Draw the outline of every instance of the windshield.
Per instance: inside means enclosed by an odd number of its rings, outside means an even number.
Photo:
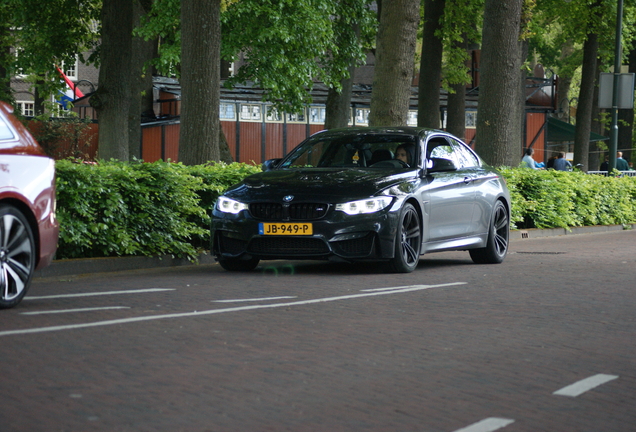
[[[362,134],[358,133],[349,135],[318,135],[308,140],[292,151],[282,162],[278,167],[283,168],[341,167],[401,168],[416,167],[418,154],[415,137],[407,135],[393,134]]]

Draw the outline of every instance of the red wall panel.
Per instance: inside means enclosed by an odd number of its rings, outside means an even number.
[[[240,125],[240,132],[238,152],[239,153],[238,161],[246,163],[254,163],[258,164],[262,163],[261,146],[262,148],[261,140],[262,132],[261,134],[262,123],[258,122],[242,122]]]
[[[283,133],[284,127],[283,123],[266,123],[266,138],[265,159],[280,158],[284,156],[286,152],[284,150],[283,139],[284,135]],[[287,151],[291,150],[288,146]]]

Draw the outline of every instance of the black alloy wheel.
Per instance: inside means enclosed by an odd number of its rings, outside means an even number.
[[[498,200],[493,209],[487,244],[486,248],[474,249],[469,251],[472,261],[478,264],[497,264],[503,262],[508,250],[509,242],[509,233],[510,225],[508,212],[502,201]]]
[[[417,266],[419,262],[421,246],[421,229],[419,216],[416,210],[412,204],[406,203],[401,211],[396,232],[395,247],[395,253],[394,257],[390,262],[391,270],[398,273],[408,273],[413,271]]]

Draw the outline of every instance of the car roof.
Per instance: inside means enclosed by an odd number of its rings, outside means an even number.
[[[446,134],[446,132],[435,129],[422,127],[402,126],[378,126],[374,127],[356,126],[351,127],[339,128],[319,131],[314,136],[319,134],[324,135],[338,135],[361,134],[403,134],[415,136],[425,136],[434,133],[439,133]]]

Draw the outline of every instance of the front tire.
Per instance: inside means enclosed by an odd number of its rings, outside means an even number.
[[[260,260],[256,258],[252,258],[248,260],[244,260],[233,258],[225,258],[219,257],[218,261],[222,268],[228,271],[239,271],[246,272],[254,270],[257,266]]]
[[[485,248],[473,249],[469,251],[471,258],[475,264],[497,264],[503,262],[508,250],[509,240],[509,225],[510,225],[508,212],[504,204],[498,200],[494,207],[489,231],[487,245]]]
[[[390,262],[390,268],[393,272],[402,273],[408,273],[413,271],[417,266],[419,262],[421,246],[421,229],[419,216],[416,210],[412,204],[406,202],[400,213],[398,224],[396,232],[394,257]]]
[[[35,270],[36,254],[35,242],[31,227],[26,218],[18,209],[9,205],[0,205],[0,309],[15,307],[27,293]]]

